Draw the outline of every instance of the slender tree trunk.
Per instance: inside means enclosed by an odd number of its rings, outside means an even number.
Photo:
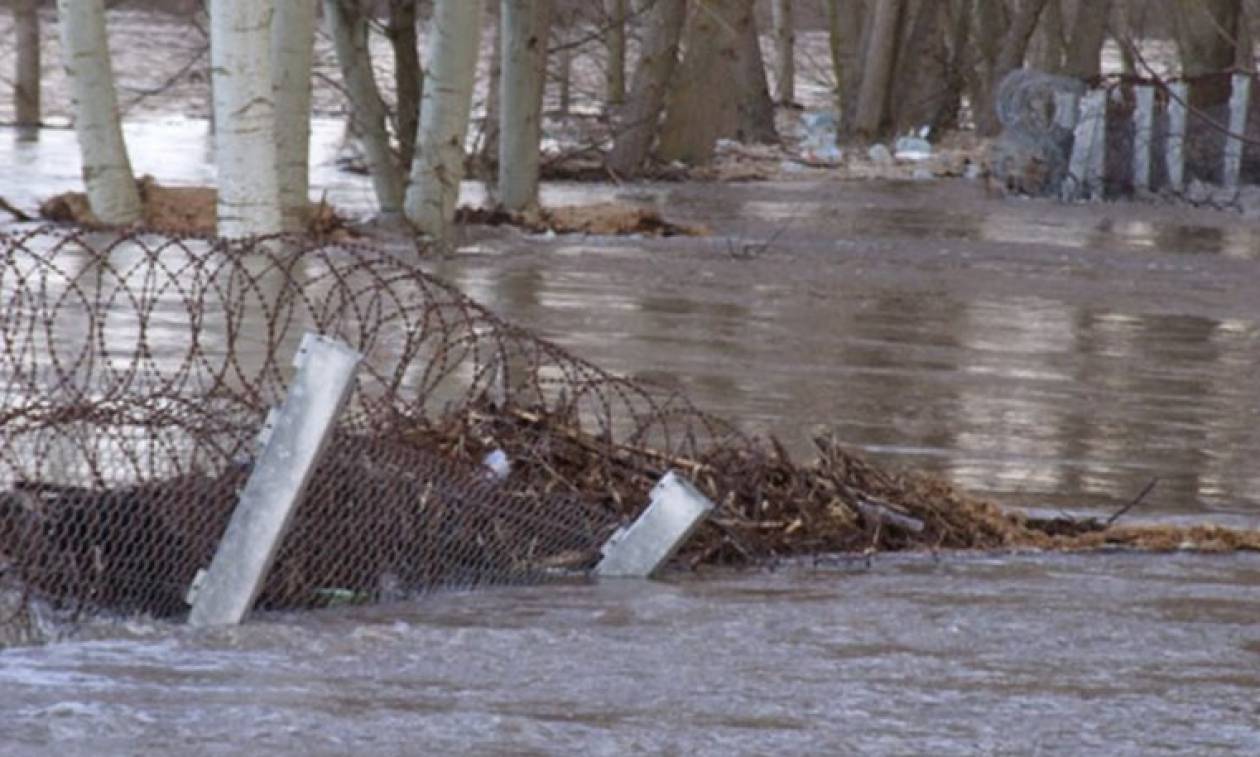
[[[875,0],[870,21],[870,29],[863,46],[865,50],[865,66],[859,91],[853,128],[861,136],[868,139],[876,137],[881,131],[886,119],[889,91],[895,66],[898,43],[898,34],[903,7],[903,0]]]
[[[419,230],[441,240],[448,240],[463,174],[464,144],[467,130],[478,52],[482,3],[465,0],[437,0],[433,25],[433,36],[427,68],[428,75],[421,107],[419,134],[404,206],[407,218]]]
[[[570,116],[571,108],[572,65],[574,47],[566,25],[561,25],[558,31],[557,61],[558,113],[563,118]]]
[[[777,64],[775,93],[778,102],[783,105],[792,105],[795,101],[795,27],[792,0],[773,0],[773,19]]]
[[[777,141],[778,137],[775,125],[775,113],[774,102],[770,95],[766,69],[760,45],[760,38],[757,25],[754,0],[741,0],[733,19],[741,41],[736,48],[738,72],[737,82],[739,98],[739,122],[735,135],[738,140],[768,143]]]
[[[76,131],[80,148],[83,178],[90,207],[97,219],[106,224],[131,224],[141,219],[142,207],[122,133],[106,33],[104,0],[57,0],[63,60],[71,87]]]
[[[284,229],[278,183],[275,109],[271,55],[271,26],[273,15],[272,4],[255,0],[211,0],[211,52],[216,124],[215,146],[218,180],[218,232],[221,237],[236,237],[274,233]]]
[[[949,58],[946,42],[949,26],[948,3],[940,0],[908,0],[909,4],[904,14],[904,29],[894,71],[893,88],[898,95],[890,100],[890,113],[895,134],[925,126],[933,130],[949,118],[949,113],[956,108],[949,100],[951,90],[950,81]]]
[[[1047,0],[1021,0],[1005,31],[998,54],[984,81],[982,95],[978,100],[975,115],[978,133],[983,136],[994,136],[1000,129],[995,108],[995,99],[998,87],[1004,77],[1013,70],[1022,66],[1028,45]]]
[[[861,38],[865,15],[865,4],[860,0],[828,0],[829,39],[833,71],[836,83],[837,107],[840,117],[841,130],[848,134],[851,130],[861,73],[860,56]]]
[[[1029,57],[1031,66],[1035,69],[1051,73],[1060,73],[1064,70],[1065,50],[1064,18],[1061,0],[1049,0],[1042,19],[1030,44]]]
[[[1097,78],[1101,72],[1101,53],[1105,38],[1112,0],[1084,0],[1078,4],[1066,53],[1064,72],[1069,75],[1084,78]],[[1052,0],[1052,4],[1057,4],[1058,0]]]
[[[404,174],[391,147],[387,125],[387,110],[376,83],[368,48],[368,29],[365,11],[357,0],[324,0],[325,15],[337,54],[344,83],[350,100],[351,128],[361,141],[381,214],[387,217],[399,215],[403,207],[404,195]]]
[[[309,153],[312,86],[312,63],[316,21],[317,0],[287,0],[275,4],[275,14],[271,27],[273,91],[275,100],[277,179],[284,226],[286,230],[297,231],[305,228],[309,219]]]
[[[41,46],[39,9],[39,0],[15,0],[13,10],[17,48],[14,92],[16,125],[20,127],[38,127],[41,122]]]
[[[546,72],[549,27],[551,22],[552,0],[501,0],[503,71],[500,94],[501,121],[499,151],[499,201],[505,209],[513,211],[533,210],[537,207],[539,174],[542,106]]]
[[[399,145],[398,165],[409,166],[413,158],[419,119],[419,111],[423,88],[423,70],[419,56],[417,29],[417,0],[390,0],[388,34],[394,53],[395,66],[396,114],[396,132]]]
[[[608,106],[613,107],[622,105],[625,100],[625,65],[627,0],[604,0],[607,17],[607,28],[605,32],[605,42],[607,50],[606,91],[605,95]]]
[[[489,0],[488,8],[492,14],[493,40],[489,65],[482,143],[480,147],[479,162],[485,175],[487,196],[497,201],[494,195],[497,191],[498,162],[501,113],[501,101],[500,97],[503,66],[503,22],[500,7],[501,0]]]
[[[649,12],[649,23],[641,57],[634,76],[631,92],[621,117],[613,148],[608,159],[609,168],[620,175],[629,175],[638,171],[650,152],[655,139],[669,84],[675,72],[682,29],[686,15],[686,0],[656,0]]]

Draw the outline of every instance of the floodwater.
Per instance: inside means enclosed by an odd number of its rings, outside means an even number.
[[[1199,754],[1260,752],[1259,557],[1113,554],[1083,556],[1011,555],[879,557],[870,565],[836,560],[769,573],[688,577],[653,584],[580,584],[437,596],[415,603],[267,618],[231,631],[197,632],[139,625],[92,631],[98,639],[0,652],[0,753],[364,753],[475,752],[856,753]],[[1153,477],[1160,482],[1138,511],[1146,516],[1260,525],[1260,227],[1228,213],[1129,204],[1083,207],[989,197],[982,185],[960,181],[843,184],[815,178],[737,185],[547,186],[548,205],[614,199],[657,207],[671,219],[708,225],[709,237],[617,240],[494,233],[426,265],[509,319],[541,332],[607,369],[689,394],[699,406],[781,439],[804,458],[812,435],[826,430],[888,462],[931,469],[1007,505],[1101,512],[1128,501]],[[0,195],[21,206],[79,184],[73,134],[47,130],[35,144],[0,131]],[[207,183],[212,175],[203,122],[171,119],[129,126],[135,168],[168,183]],[[339,174],[327,163],[340,126],[321,120],[315,132],[315,192],[354,212],[371,208],[370,188],[361,178]]]

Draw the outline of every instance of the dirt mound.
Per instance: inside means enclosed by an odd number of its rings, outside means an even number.
[[[495,209],[461,207],[456,214],[456,221],[463,224],[506,225],[518,227],[534,233],[574,233],[618,236],[633,235],[656,236],[704,236],[709,232],[701,227],[675,223],[665,220],[656,210],[625,204],[607,202],[581,206],[562,206],[542,209],[536,212],[518,213]]]
[[[150,230],[176,234],[214,235],[216,230],[216,213],[217,193],[214,188],[197,186],[171,187],[160,185],[152,176],[144,176],[137,181],[143,208],[143,216],[139,225]],[[48,220],[91,227],[104,226],[92,212],[84,192],[65,192],[49,198],[39,206],[39,216]],[[317,236],[347,236],[350,232],[348,221],[332,207],[324,203],[313,206],[307,232]]]

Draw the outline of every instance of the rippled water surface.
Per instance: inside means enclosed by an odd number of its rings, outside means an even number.
[[[1260,644],[1257,558],[1110,554],[1073,557],[1023,556],[882,558],[870,567],[846,563],[754,575],[714,575],[645,585],[587,584],[435,597],[420,603],[272,618],[231,631],[199,633],[136,626],[106,632],[100,640],[0,652],[0,753],[236,753],[242,750],[317,753],[520,752],[1149,754],[1167,750],[1203,754],[1260,752]],[[424,264],[513,321],[532,327],[610,370],[688,393],[698,404],[808,455],[811,435],[827,430],[889,462],[930,468],[1006,504],[1098,511],[1129,501],[1153,477],[1160,481],[1141,509],[1150,516],[1260,523],[1260,251],[1257,227],[1233,215],[1154,206],[1066,206],[989,197],[982,186],[957,181],[890,184],[803,180],[735,185],[547,186],[543,200],[551,205],[613,198],[658,207],[670,218],[707,225],[708,237],[618,240],[493,234]],[[1,195],[21,206],[78,184],[73,134],[48,130],[33,144],[0,131]],[[206,183],[212,175],[201,122],[173,120],[129,126],[136,169],[171,183]],[[315,189],[343,208],[367,213],[372,198],[365,180],[335,172],[327,161],[341,127],[317,123]]]

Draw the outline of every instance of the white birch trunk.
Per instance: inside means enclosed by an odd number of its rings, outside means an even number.
[[[14,95],[15,103],[15,122],[18,127],[39,127],[41,120],[41,49],[39,7],[38,0],[17,0],[13,6],[14,22],[17,40]]]
[[[309,159],[312,61],[316,21],[317,0],[283,0],[277,3],[271,30],[273,91],[275,111],[278,189],[284,228],[289,231],[299,231],[305,228],[309,218]]]
[[[274,4],[266,0],[211,0],[211,52],[215,122],[215,149],[218,179],[218,235],[225,237],[238,237],[281,232],[283,226],[278,184],[276,130],[271,57],[271,26]]]
[[[80,148],[83,178],[90,208],[98,220],[107,224],[131,224],[141,219],[142,207],[123,138],[106,34],[104,0],[57,0],[63,59],[72,94],[76,134]]]
[[[478,53],[482,3],[465,0],[438,0],[434,13],[432,40],[427,68],[428,73],[421,106],[419,137],[404,206],[407,219],[420,231],[442,240],[448,239],[462,179],[466,136]]]
[[[369,54],[366,18],[353,0],[324,0],[325,15],[333,38],[343,78],[351,104],[351,128],[361,142],[381,214],[385,216],[396,216],[402,211],[404,186],[402,168],[398,166],[391,148],[386,124],[387,112],[375,79]]]
[[[792,5],[792,0],[773,0],[773,21],[777,68],[776,95],[779,104],[790,105],[795,101],[795,66],[794,57],[795,29]]]
[[[499,193],[500,203],[506,210],[517,211],[533,210],[537,205],[539,177],[542,103],[546,74],[547,43],[552,5],[551,0],[501,0],[502,41],[502,69],[500,82]]]

